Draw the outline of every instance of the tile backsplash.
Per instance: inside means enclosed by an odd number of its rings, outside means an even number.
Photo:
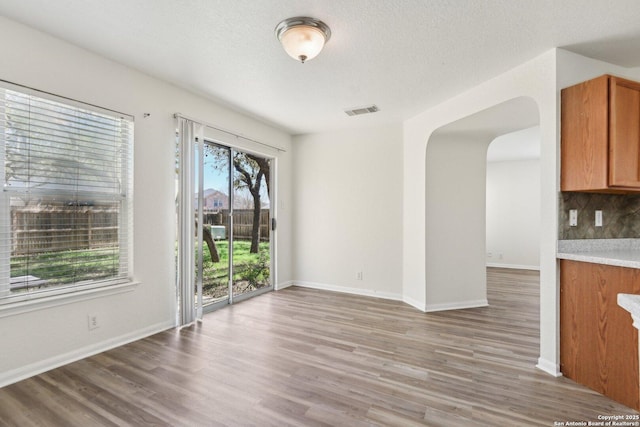
[[[640,195],[626,195],[571,192],[561,192],[559,203],[559,240],[580,239],[605,239],[628,238],[640,238]],[[569,209],[578,209],[578,225],[574,227],[569,226]],[[603,210],[603,227],[595,227],[595,210]]]

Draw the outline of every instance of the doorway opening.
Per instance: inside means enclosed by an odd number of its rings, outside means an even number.
[[[540,270],[541,192],[540,151],[540,126],[535,126],[499,136],[490,143],[487,151],[486,186],[486,266],[492,267],[527,270]]]
[[[425,277],[426,281],[425,300],[425,311],[435,311],[488,306],[486,282],[487,227],[486,222],[486,186],[487,150],[491,142],[499,136],[539,125],[539,114],[536,102],[528,97],[518,97],[443,126],[432,133],[426,146],[425,233],[428,237],[425,242]]]

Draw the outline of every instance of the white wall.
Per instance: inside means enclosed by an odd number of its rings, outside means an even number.
[[[488,266],[540,270],[540,163],[538,159],[491,162],[487,162],[486,187],[486,262]]]
[[[485,245],[485,185],[487,148],[491,139],[479,139],[474,135],[456,135],[441,135],[428,143],[426,157],[426,180],[428,184],[426,191],[427,215],[425,220],[427,232],[426,240],[425,267],[431,277],[426,286],[426,296],[425,311],[433,311],[484,306],[488,305],[486,287],[486,271],[484,259]],[[434,230],[442,231],[437,234]]]
[[[487,148],[496,136],[537,124],[539,115],[536,103],[529,97],[518,97],[483,110],[446,125],[431,134],[427,143],[425,163],[426,167],[425,269],[427,277],[424,310],[431,311],[487,306],[485,257],[486,227],[486,170]]]
[[[487,154],[487,192],[486,260],[487,266],[540,270],[540,179],[540,132],[539,125],[500,136],[491,142]]]
[[[174,276],[175,203],[174,184],[175,124],[173,113],[178,112],[202,119],[253,139],[288,149],[278,160],[278,192],[281,204],[278,233],[279,253],[278,269],[280,282],[291,281],[291,137],[284,132],[219,106],[212,102],[39,32],[0,17],[0,40],[11,40],[11,43],[0,43],[0,79],[5,80],[131,114],[135,116],[134,181],[134,278],[141,283],[126,293],[89,299],[36,311],[0,309],[0,335],[3,341],[0,356],[0,386],[84,356],[174,326],[176,310]],[[98,314],[102,326],[91,333],[87,329],[88,313]],[[143,113],[151,113],[150,117],[143,119]]]
[[[558,89],[559,90],[570,86],[599,76],[605,74],[611,74],[620,77],[636,80],[640,79],[640,67],[634,68],[627,68],[596,60],[589,58],[564,50],[558,49],[557,73]]]
[[[399,124],[364,129],[294,136],[294,198],[295,202],[294,225],[294,278],[297,285],[397,299],[401,299],[402,222],[402,158],[401,154],[402,128]],[[362,271],[362,280],[358,280],[357,274]]]

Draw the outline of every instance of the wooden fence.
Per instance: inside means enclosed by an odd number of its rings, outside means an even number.
[[[235,239],[240,240],[251,240],[253,221],[253,209],[234,209],[234,213],[233,220],[234,226],[233,230]],[[229,211],[225,209],[215,213],[204,213],[204,223],[211,225],[220,225],[225,227],[225,235],[227,239],[229,235],[229,230],[228,217]],[[269,241],[270,223],[270,213],[269,209],[262,209],[260,215],[260,220],[259,235],[261,241]]]
[[[65,250],[82,250],[118,246],[118,209],[114,207],[71,206],[41,207],[11,208],[12,236],[12,255],[18,255],[37,252],[53,252]]]
[[[118,209],[114,207],[76,206],[58,206],[42,208],[36,207],[11,207],[12,239],[12,255],[19,255],[36,252],[52,252],[66,250],[82,250],[118,246]],[[250,240],[252,231],[253,209],[248,209],[234,210],[234,237],[239,240]],[[226,239],[229,235],[228,210],[223,210],[218,213],[206,213],[204,223],[211,225],[224,225]],[[269,210],[262,208],[260,218],[260,241],[269,241],[270,224]]]

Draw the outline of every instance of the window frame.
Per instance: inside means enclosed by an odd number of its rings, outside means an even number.
[[[126,136],[116,139],[118,146],[113,148],[119,149],[119,172],[122,197],[117,199],[118,211],[118,270],[117,277],[74,282],[69,284],[55,285],[41,289],[17,292],[11,290],[11,236],[12,231],[10,199],[21,191],[4,189],[6,179],[5,156],[6,152],[5,139],[5,99],[0,100],[0,139],[0,176],[4,185],[0,190],[0,237],[0,275],[0,318],[12,314],[96,297],[104,295],[130,291],[138,283],[133,280],[133,152],[135,138],[134,116],[120,112],[20,85],[0,79],[0,89],[13,91],[31,97],[40,98],[62,104],[66,107],[88,111],[111,117],[115,120],[124,120],[129,131]],[[53,196],[65,193],[56,188],[46,191]],[[107,195],[106,191],[96,195]]]

